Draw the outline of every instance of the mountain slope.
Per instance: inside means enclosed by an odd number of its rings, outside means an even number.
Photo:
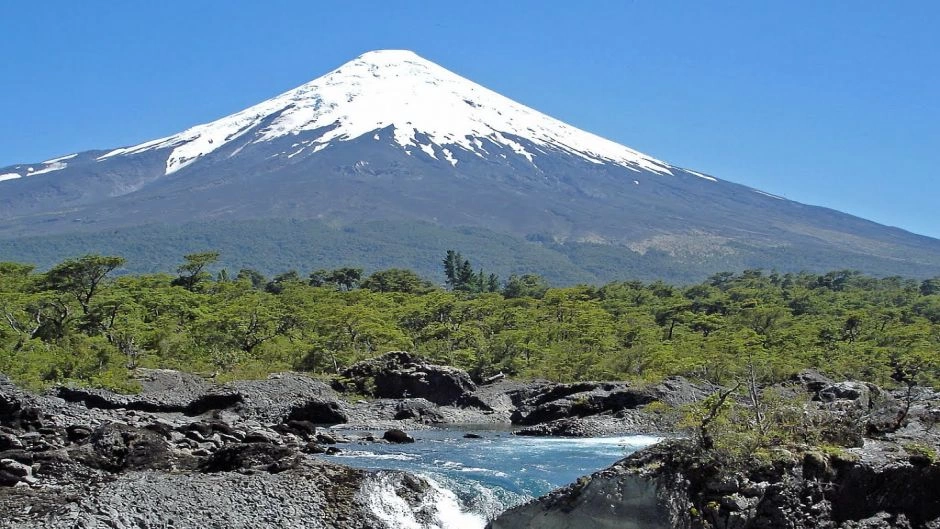
[[[555,249],[568,257],[579,256],[573,277],[618,277],[616,268],[644,272],[643,267],[673,261],[688,279],[716,267],[836,268],[848,262],[867,272],[930,276],[940,274],[940,242],[827,209],[804,205],[670,164],[570,126],[502,96],[406,51],[372,51],[313,81],[237,113],[167,137],[124,148],[80,153],[36,164],[0,168],[0,239],[25,241],[41,250],[46,236],[81,232],[89,235],[146,225],[198,225],[283,219],[317,222],[329,227],[356,227],[380,220],[399,227],[423,223],[440,227],[442,244],[456,241],[459,228],[474,227]],[[277,269],[284,255],[273,253],[255,266]],[[25,248],[11,242],[6,248]]]

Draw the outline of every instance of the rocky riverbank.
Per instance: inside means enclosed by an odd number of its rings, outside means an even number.
[[[0,527],[284,527],[367,528],[418,527],[453,527],[457,498],[427,480],[401,472],[360,470],[338,465],[320,457],[364,444],[412,441],[409,431],[466,424],[515,425],[517,435],[595,436],[613,434],[675,432],[675,407],[700,401],[718,389],[676,378],[645,387],[621,382],[550,383],[502,380],[474,381],[463,371],[427,363],[407,353],[394,352],[351,367],[330,383],[296,373],[277,374],[263,380],[219,384],[175,371],[140,369],[136,375],[141,391],[131,396],[100,390],[60,386],[40,395],[21,390],[0,375]],[[901,421],[896,420],[904,398],[859,382],[836,382],[808,372],[780,390],[809,397],[814,412],[852,419],[862,426],[855,447],[826,451],[811,446],[782,448],[766,463],[732,468],[685,441],[670,441],[496,518],[491,527],[536,527],[833,528],[940,528],[938,464],[934,459],[939,434],[940,398],[924,392]]]
[[[454,500],[425,480],[399,472],[373,472],[349,468],[319,459],[318,454],[338,452],[358,443],[410,442],[409,431],[459,424],[552,424],[590,420],[591,427],[571,426],[568,435],[638,428],[615,415],[651,402],[666,389],[638,389],[615,383],[569,385],[499,381],[479,386],[460,370],[426,363],[406,353],[395,352],[352,367],[331,384],[299,374],[283,373],[264,380],[216,384],[193,375],[163,370],[138,370],[139,394],[123,395],[99,389],[57,387],[42,395],[27,393],[0,376],[0,527],[375,527],[397,527],[394,517],[406,513],[422,526],[438,526],[440,503]],[[647,430],[660,427],[661,420],[653,418],[638,425]],[[557,433],[554,426],[525,433]]]
[[[940,395],[928,389],[920,389],[910,409],[906,410],[906,392],[892,395],[869,383],[832,381],[809,372],[782,389],[810,397],[806,412],[857,424],[858,437],[850,447],[796,445],[780,446],[761,456],[731,462],[716,450],[706,450],[692,440],[670,440],[633,455],[610,467],[538,499],[505,512],[488,526],[492,529],[514,528],[565,529],[583,528],[692,529],[722,528],[731,529],[940,529],[940,461],[936,455],[940,446]]]

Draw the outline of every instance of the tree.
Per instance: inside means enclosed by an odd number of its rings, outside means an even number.
[[[238,273],[236,277],[236,281],[248,281],[254,289],[258,290],[263,289],[267,281],[263,274],[262,274],[256,270],[248,268],[243,268]]]
[[[90,254],[76,259],[71,259],[57,265],[47,272],[45,277],[47,284],[51,289],[74,296],[81,306],[84,315],[88,315],[92,299],[98,291],[101,284],[108,275],[126,262],[124,258],[116,256],[105,256]]]
[[[367,289],[377,292],[398,292],[412,294],[422,294],[433,290],[434,286],[429,282],[423,279],[417,274],[410,270],[393,268],[386,270],[378,271],[368,277],[360,283],[361,288]]]
[[[318,287],[322,287],[327,285],[330,271],[325,269],[317,269],[310,273],[308,282],[310,286]]]
[[[464,258],[460,253],[453,250],[448,250],[443,261],[446,283],[449,289],[455,291],[472,291],[476,275],[469,260]]]
[[[529,297],[537,299],[542,298],[547,291],[549,287],[546,281],[540,276],[536,274],[525,274],[520,276],[513,274],[508,279],[502,291],[504,297],[509,298],[516,298]]]
[[[362,277],[363,270],[360,268],[354,268],[344,267],[333,270],[327,277],[327,281],[337,286],[340,290],[349,291],[357,287]]]
[[[363,270],[360,268],[354,268],[345,267],[332,270],[318,269],[309,275],[309,284],[315,287],[332,286],[341,291],[348,291],[352,290],[358,286],[361,280]]]
[[[190,291],[195,291],[197,286],[200,282],[208,279],[211,277],[204,269],[218,260],[220,253],[209,250],[208,252],[194,253],[186,255],[184,257],[185,262],[177,268],[179,276],[172,284],[182,287]]]
[[[443,261],[444,272],[446,280],[446,284],[451,290],[455,290],[458,283],[458,271],[460,267],[462,258],[459,253],[458,253],[453,250],[447,250],[445,257]]]
[[[925,280],[921,283],[920,288],[920,293],[925,296],[937,294],[940,294],[940,276]]]
[[[292,283],[301,283],[302,281],[298,272],[291,270],[290,271],[279,274],[266,284],[264,288],[266,292],[274,294],[279,294],[283,292],[286,286]]]

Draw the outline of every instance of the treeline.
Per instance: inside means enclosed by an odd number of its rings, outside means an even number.
[[[395,349],[410,350],[484,377],[501,372],[515,377],[539,377],[565,381],[592,379],[654,380],[677,374],[723,383],[746,376],[774,382],[809,366],[829,373],[889,385],[937,384],[940,379],[940,278],[925,281],[871,277],[845,270],[822,274],[782,274],[757,270],[717,274],[699,284],[681,287],[660,282],[631,281],[551,289],[539,275],[512,276],[502,281],[453,251],[442,258],[446,285],[435,285],[409,270],[389,269],[366,276],[357,268],[288,272],[269,278],[252,270],[210,272],[219,255],[213,252],[186,255],[176,274],[116,275],[125,262],[119,257],[91,255],[63,262],[43,274],[24,264],[0,262],[0,371],[33,388],[66,381],[115,388],[132,388],[128,374],[135,367],[173,368],[225,378],[254,377],[285,369],[330,374],[354,362]]]

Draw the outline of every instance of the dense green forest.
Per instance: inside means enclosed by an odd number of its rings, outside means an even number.
[[[783,274],[758,270],[717,274],[702,283],[688,286],[632,281],[553,288],[537,275],[515,275],[502,279],[473,264],[457,252],[447,252],[437,264],[447,282],[437,286],[409,270],[387,269],[365,276],[357,267],[288,272],[269,278],[254,270],[217,270],[218,253],[208,252],[186,255],[175,274],[120,275],[124,258],[93,255],[67,260],[40,274],[32,265],[0,262],[0,371],[32,387],[67,382],[133,390],[129,371],[136,367],[173,368],[215,376],[219,379],[260,376],[287,369],[330,375],[356,361],[396,349],[409,350],[484,377],[501,372],[511,376],[559,380],[614,379],[650,381],[677,374],[725,383],[747,375],[774,382],[809,366],[837,376],[858,378],[888,385],[936,384],[940,377],[940,278],[922,281],[894,277],[876,278],[853,272]]]
[[[124,256],[127,260],[121,270],[136,274],[173,272],[182,255],[211,248],[221,252],[218,265],[234,270],[250,267],[270,276],[288,269],[309,270],[312,262],[321,267],[343,267],[353,263],[369,272],[404,266],[434,281],[443,281],[440,257],[448,248],[473,249],[473,258],[505,278],[511,274],[538,273],[553,285],[600,284],[621,280],[666,281],[685,285],[702,281],[716,272],[774,267],[783,271],[810,271],[821,273],[838,268],[862,270],[878,276],[895,275],[924,279],[939,274],[940,266],[929,256],[893,252],[880,257],[864,253],[850,254],[805,240],[793,246],[764,247],[729,240],[722,251],[691,251],[648,248],[640,252],[618,244],[558,242],[549,234],[514,236],[478,227],[447,227],[428,222],[391,220],[341,224],[315,220],[285,219],[259,219],[235,221],[209,220],[178,225],[157,224],[114,228],[76,221],[72,224],[77,231],[59,235],[29,236],[16,232],[13,226],[0,226],[0,259],[34,264],[44,271],[67,257],[89,253]]]

